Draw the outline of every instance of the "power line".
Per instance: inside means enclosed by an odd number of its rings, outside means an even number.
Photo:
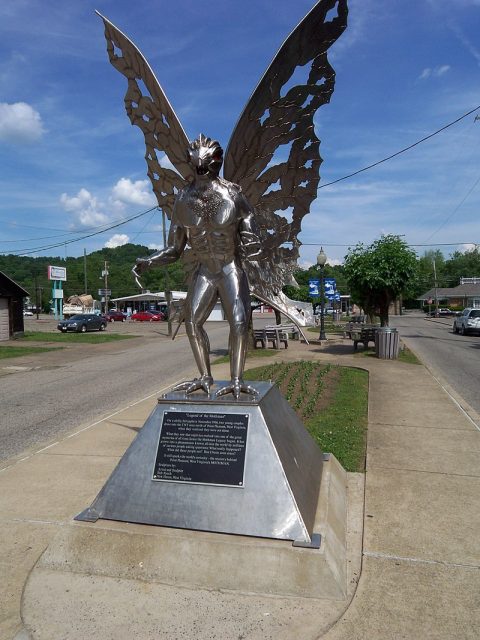
[[[48,245],[32,248],[25,250],[19,250],[11,252],[13,254],[27,255],[41,251],[45,251],[51,249],[64,246],[76,242],[104,233],[145,215],[158,208],[158,205],[147,210],[132,216],[108,227],[79,237]],[[6,253],[5,251],[0,253]]]
[[[60,229],[47,227],[41,227],[30,225],[24,225],[16,222],[11,224],[12,228],[18,227],[42,230],[62,231],[62,233],[49,236],[42,236],[33,238],[14,240],[1,240],[0,244],[22,242],[31,242],[31,241],[62,237],[77,234],[81,231],[78,230],[68,231],[64,229]],[[138,216],[136,214],[132,217],[115,219],[107,223],[90,227],[85,227],[81,232],[87,232],[101,230],[108,231],[111,227],[112,224],[123,223],[127,223],[134,219]],[[159,208],[157,206],[144,213],[148,213],[148,212]]]
[[[480,246],[480,243],[470,240],[465,242],[436,243],[428,243],[430,244],[422,243],[405,243],[409,246],[414,247],[427,247],[448,246],[452,246],[471,245]],[[301,243],[301,246],[318,246],[341,247],[350,247],[353,243],[341,244],[337,244],[320,241],[322,242],[308,243]]]
[[[480,109],[480,104],[458,118],[412,144],[378,161],[335,180],[319,186],[320,189],[333,185],[341,181],[348,179],[375,167],[402,154],[444,131]],[[88,234],[71,239],[48,245],[22,250],[13,251],[9,253],[25,255],[36,253],[80,241],[111,230],[138,218],[158,208],[158,205],[148,210],[122,220],[110,226],[106,226],[92,227],[91,229],[100,229]],[[444,243],[409,245],[412,246],[453,246],[463,244],[475,244],[470,242],[468,243]],[[460,207],[476,186],[480,180],[480,176],[479,178],[460,204],[451,215]],[[57,236],[47,236],[39,239],[45,239],[64,236],[76,232],[66,232]],[[347,247],[351,245],[343,245],[322,243],[326,246]],[[319,246],[320,243],[301,243],[305,246]],[[31,240],[18,240],[17,242],[23,242]],[[0,251],[3,255],[8,252]],[[2,241],[5,242],[14,242],[16,241]],[[479,118],[478,114],[475,119]]]
[[[446,218],[434,232],[428,236],[427,240],[429,240],[441,230],[445,225],[453,216],[460,208],[474,190],[480,181],[480,174],[472,186],[468,191],[466,195],[464,196],[460,202]]]
[[[400,155],[422,143],[438,134],[464,119],[479,109],[480,109],[480,105],[461,116],[455,120],[442,127],[436,131],[428,135],[412,144],[392,154],[385,158],[356,171],[335,180],[319,186],[320,189],[330,186],[339,182],[355,176],[379,165],[395,157]]]

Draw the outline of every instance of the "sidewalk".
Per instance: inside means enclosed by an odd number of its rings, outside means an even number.
[[[466,415],[424,367],[354,355],[350,341],[333,340],[323,345],[290,342],[288,350],[272,351],[272,359],[309,358],[368,369],[370,376],[369,419],[362,571],[353,600],[340,608],[327,601],[190,590],[130,581],[127,590],[122,581],[91,576],[85,584],[91,601],[71,600],[69,610],[54,602],[50,611],[28,611],[29,634],[22,626],[22,591],[33,566],[57,532],[92,501],[155,405],[158,394],[125,408],[110,417],[0,470],[0,639],[37,639],[47,640],[99,638],[164,638],[265,640],[269,638],[291,640],[295,637],[334,640],[477,638],[480,625],[480,508],[480,471],[478,462],[480,415]],[[46,599],[58,586],[46,582],[42,596]],[[226,366],[215,367],[214,377],[226,378]],[[62,620],[67,621],[62,631],[58,632]]]

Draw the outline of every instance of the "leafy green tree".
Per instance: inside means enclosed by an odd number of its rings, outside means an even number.
[[[319,304],[321,298],[310,296],[308,283],[310,279],[320,280],[319,266],[313,265],[307,269],[303,269],[299,268],[294,274],[295,279],[299,285],[298,288],[288,285],[283,288],[283,291],[289,298],[300,301],[310,302],[315,305]],[[349,294],[349,289],[348,284],[345,277],[343,264],[334,266],[326,264],[324,268],[324,278],[335,278],[338,292],[342,294]]]
[[[353,301],[362,306],[369,316],[378,315],[382,326],[388,325],[388,311],[390,304],[402,294],[407,293],[409,289],[415,282],[417,275],[417,256],[400,237],[395,235],[382,235],[380,239],[365,247],[361,242],[346,255],[344,265],[345,275],[349,284]]]
[[[425,252],[423,256],[418,259],[418,273],[417,278],[419,293],[423,293],[429,289],[435,286],[435,281],[438,287],[449,287],[448,278],[445,273],[445,259],[443,253],[439,250],[430,250]]]
[[[124,297],[140,293],[135,283],[131,270],[137,257],[143,257],[153,252],[144,246],[136,244],[129,244],[113,249],[105,248],[77,258],[43,257],[34,258],[28,256],[0,255],[0,270],[15,281],[29,292],[31,302],[35,305],[36,297],[41,298],[42,305],[48,309],[51,296],[52,284],[48,279],[48,265],[65,266],[67,270],[67,281],[63,283],[64,298],[85,293],[89,293],[98,300],[98,289],[103,289],[105,282],[102,274],[106,261],[108,265],[108,287],[112,292],[111,298]],[[153,292],[165,290],[166,268],[154,268],[144,275],[142,282],[145,288]],[[171,290],[186,290],[186,276],[183,264],[179,261],[168,267],[168,283]],[[85,267],[86,269],[86,287],[85,284]]]
[[[477,244],[474,249],[463,252],[455,251],[445,263],[445,273],[449,280],[449,284],[446,286],[457,286],[460,282],[460,277],[480,277],[480,248]]]

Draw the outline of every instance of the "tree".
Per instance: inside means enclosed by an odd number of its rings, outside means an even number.
[[[417,275],[417,256],[400,237],[395,235],[382,235],[380,239],[375,241],[367,247],[360,243],[345,256],[344,271],[349,284],[353,301],[361,305],[369,316],[378,315],[382,326],[388,325],[388,311],[390,304],[409,289],[415,282]]]
[[[300,301],[311,302],[314,306],[319,304],[319,296],[312,297],[309,292],[309,279],[320,280],[319,266],[315,264],[306,269],[298,268],[294,273],[294,277],[299,286],[297,287],[287,285],[283,288],[283,292],[291,299]],[[343,265],[336,265],[332,266],[326,263],[324,270],[324,278],[335,278],[337,290],[344,295],[349,293],[348,285],[343,272]]]
[[[450,282],[449,286],[457,286],[460,282],[460,277],[480,277],[480,249],[478,244],[472,249],[463,252],[455,251],[445,263],[445,270],[448,275]]]

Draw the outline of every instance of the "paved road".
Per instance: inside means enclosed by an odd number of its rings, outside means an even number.
[[[450,318],[428,319],[423,315],[413,313],[391,318],[390,324],[398,328],[400,334],[425,363],[435,371],[462,397],[474,408],[476,412],[480,414],[480,335],[461,336],[453,333],[451,329],[453,322]]]
[[[97,345],[79,345],[54,353],[39,354],[19,359],[2,360],[0,367],[0,461],[49,443],[78,427],[86,426],[136,401],[155,393],[174,381],[195,377],[197,372],[186,336],[182,334],[173,342],[165,335],[165,325],[116,323],[108,326],[108,331],[127,332],[141,334],[141,338]],[[212,352],[225,353],[228,327],[226,322],[209,323],[208,330]],[[48,324],[35,326],[31,320],[27,329],[49,328]]]

